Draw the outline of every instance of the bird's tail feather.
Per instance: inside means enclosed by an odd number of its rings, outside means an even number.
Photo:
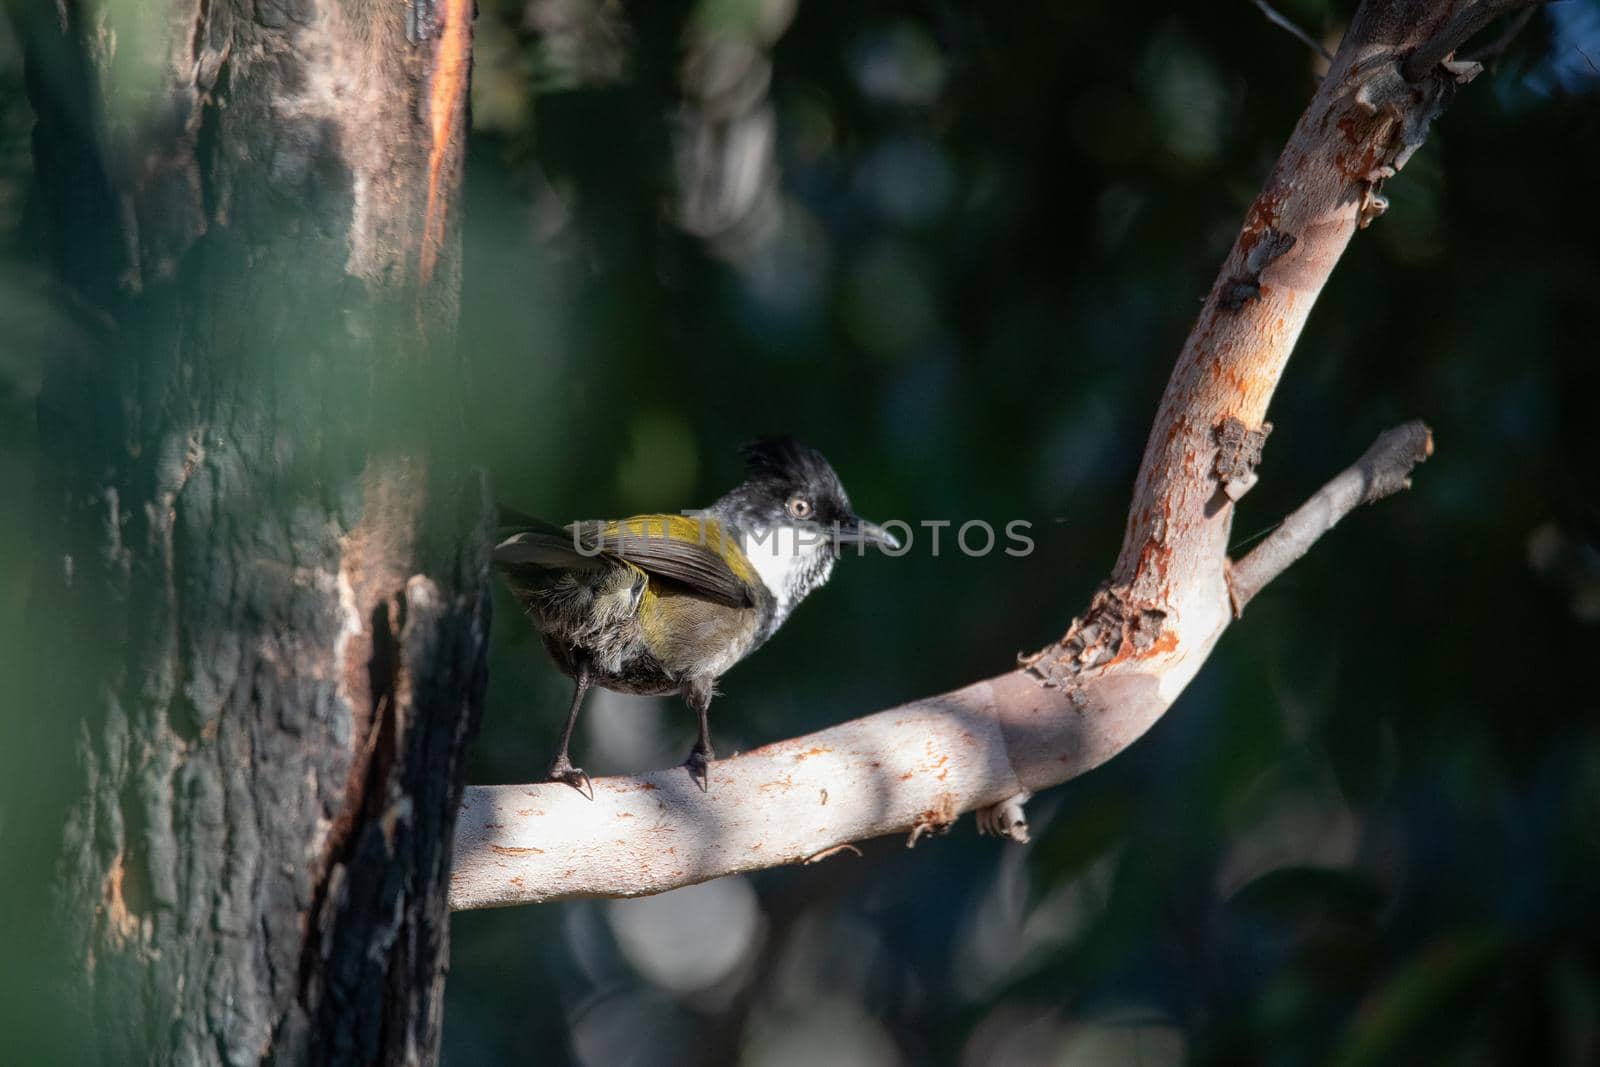
[[[573,533],[569,530],[502,505],[499,509],[500,532],[502,539],[496,546],[492,555],[493,562],[502,569],[529,566],[552,569],[572,569],[589,570],[604,566],[597,553],[580,550],[580,546],[587,548],[582,542],[575,542]]]

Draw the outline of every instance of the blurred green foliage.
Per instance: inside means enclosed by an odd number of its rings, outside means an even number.
[[[450,1067],[555,1060],[589,1063],[1580,1063],[1600,1058],[1600,695],[1600,451],[1593,432],[1599,328],[1600,10],[1580,1],[1549,7],[1445,116],[1427,145],[1387,190],[1394,206],[1354,242],[1310,321],[1274,405],[1262,481],[1239,509],[1238,540],[1264,530],[1395,421],[1427,418],[1439,446],[1410,493],[1356,514],[1253,604],[1170,715],[1111,765],[1032,802],[1033,846],[978,840],[969,821],[910,852],[893,840],[823,863],[632,902],[584,902],[456,917],[444,1056]],[[559,520],[703,505],[740,477],[734,445],[761,432],[794,431],[831,457],[861,512],[876,519],[1031,520],[1035,554],[850,559],[770,646],[726,678],[712,720],[720,752],[754,746],[995,673],[1060,633],[1112,565],[1145,432],[1176,353],[1250,200],[1314,86],[1315,59],[1247,4],[854,4],[708,0],[700,6],[480,0],[461,332],[474,399],[474,450],[506,503]],[[28,256],[27,110],[15,51],[0,41],[0,478],[26,498],[39,337],[59,312]],[[694,119],[682,60],[705,40],[733,89],[703,98],[773,122],[774,147],[732,235],[691,235],[674,223],[686,173],[674,141]],[[568,691],[507,596],[497,594],[490,695],[472,781],[527,781],[545,765]],[[680,704],[599,696],[574,749],[595,774],[667,765],[687,751],[693,725]],[[0,628],[18,624],[32,552],[24,522],[4,524]],[[1279,8],[1332,41],[1350,5],[1299,0]]]

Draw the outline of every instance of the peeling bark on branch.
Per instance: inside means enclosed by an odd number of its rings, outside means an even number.
[[[697,794],[681,770],[596,781],[593,804],[561,785],[473,787],[464,799],[451,892],[452,907],[469,908],[578,897],[646,895],[730,873],[806,860],[851,841],[895,832],[918,837],[974,808],[988,811],[987,825],[1017,831],[1017,798],[1087,772],[1134,742],[1163,714],[1195,675],[1233,618],[1226,551],[1235,501],[1253,481],[1267,407],[1310,310],[1352,235],[1383,211],[1382,185],[1405,164],[1470,68],[1447,60],[1472,4],[1463,0],[1387,0],[1365,3],[1244,222],[1165,389],[1139,473],[1123,545],[1110,579],[1064,636],[1009,674],[716,763],[708,795]],[[1401,72],[1420,45],[1453,42],[1414,79]]]

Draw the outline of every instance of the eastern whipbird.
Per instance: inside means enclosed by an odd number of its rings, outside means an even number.
[[[642,696],[681,693],[698,718],[698,737],[684,766],[704,792],[708,765],[714,755],[707,718],[716,680],[770,638],[799,603],[828,580],[842,544],[870,544],[898,550],[896,537],[856,515],[834,470],[819,452],[789,437],[761,439],[743,447],[748,479],[703,511],[681,515],[648,514],[615,521],[575,523],[563,528],[502,508],[503,537],[492,556],[558,667],[576,684],[550,777],[593,797],[588,775],[569,760],[569,743],[584,696],[591,685]]]

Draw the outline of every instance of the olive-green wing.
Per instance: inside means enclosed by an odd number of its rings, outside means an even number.
[[[677,583],[699,597],[733,607],[747,607],[753,604],[749,583],[755,577],[742,552],[732,540],[724,538],[720,527],[713,520],[697,520],[679,516],[641,516],[616,522],[579,524],[576,532],[502,509],[502,515],[508,526],[519,527],[495,547],[492,561],[503,569],[526,566],[554,569],[592,570],[606,565],[606,557],[623,560],[652,575]]]
[[[753,604],[749,582],[754,576],[740,549],[713,520],[698,520],[681,516],[649,515],[605,524],[587,534],[599,548],[628,562],[653,575],[679,583],[695,595],[732,607],[747,607]]]

